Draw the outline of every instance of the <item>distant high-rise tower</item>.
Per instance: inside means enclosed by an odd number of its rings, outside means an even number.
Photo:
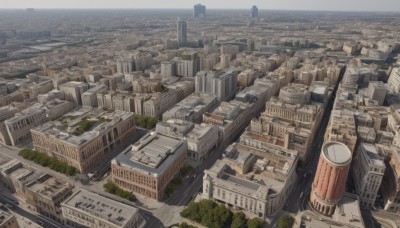
[[[323,215],[330,216],[334,213],[337,204],[342,197],[345,190],[346,183],[350,165],[352,158],[352,153],[347,146],[342,143],[336,142],[329,142],[323,145],[317,169],[313,183],[310,199],[312,206]]]
[[[177,25],[177,38],[179,47],[184,46],[187,42],[187,25],[186,21],[184,21],[180,18],[178,18]]]
[[[202,17],[205,18],[206,16],[206,7],[205,5],[197,4],[195,6],[194,4],[193,16],[196,18]]]
[[[255,6],[252,6],[250,14],[251,19],[252,18],[257,18],[258,16],[258,7],[254,5]]]

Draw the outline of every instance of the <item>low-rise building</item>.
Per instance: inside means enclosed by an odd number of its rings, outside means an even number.
[[[26,83],[22,84],[20,90],[22,92],[24,99],[34,99],[38,97],[38,95],[47,93],[54,89],[53,81],[49,78],[44,76],[40,76],[33,74],[29,74],[28,76],[27,74],[27,79]]]
[[[106,91],[107,89],[104,85],[100,85],[95,87],[94,87],[86,91],[81,95],[82,99],[82,105],[85,106],[92,107],[96,107],[98,106],[97,95],[99,92]]]
[[[381,188],[383,196],[384,202],[384,210],[392,212],[399,213],[400,211],[400,150],[397,148],[393,148],[389,159],[386,163],[386,168],[384,176],[382,182],[382,186]]]
[[[189,79],[187,80],[180,80],[170,85],[166,86],[166,88],[170,91],[174,91],[177,93],[178,101],[180,101],[182,100],[194,92],[195,88],[195,84],[194,80]]]
[[[207,112],[212,112],[214,108],[216,108],[219,103],[217,97],[214,95],[202,94],[194,93],[181,101],[167,111],[163,113],[163,121],[166,121],[170,119],[179,119],[196,123],[201,123],[203,114]]]
[[[26,108],[27,105],[23,103],[16,103],[15,105],[11,105],[5,106],[0,108],[0,143],[2,143],[6,145],[11,145],[11,143],[7,130],[6,126],[4,122],[4,121],[13,117],[16,113],[21,111]]]
[[[133,92],[136,93],[148,93],[161,92],[161,80],[157,79],[152,79],[144,77],[139,77],[141,78],[134,79],[132,82]]]
[[[219,130],[218,138],[220,143],[224,142],[228,144],[232,142],[236,136],[238,136],[248,123],[251,119],[249,112],[249,109],[240,105],[236,104],[231,104],[226,102],[222,102],[220,106],[211,113],[206,112],[203,116],[203,123],[214,125],[218,126]]]
[[[357,195],[345,192],[341,200],[340,200],[334,213],[331,217],[327,217],[321,218],[321,215],[320,215],[308,210],[298,213],[296,217],[296,221],[293,228],[310,227],[321,227],[340,228],[345,227],[358,228],[362,228],[366,227],[361,212],[359,205],[359,199]]]
[[[77,106],[81,106],[82,104],[82,94],[86,91],[87,91],[89,87],[86,83],[82,82],[70,81],[72,82],[68,82],[59,86],[59,90],[65,93],[65,99],[74,103],[76,107]]]
[[[186,139],[188,144],[188,155],[189,159],[197,162],[201,162],[211,154],[218,146],[218,126],[208,125],[203,123],[201,124],[196,124],[194,128],[186,135]]]
[[[298,159],[297,153],[292,157],[285,156],[278,153],[267,152],[263,152],[262,156],[251,154],[252,148],[244,146],[241,150],[239,155],[217,161],[210,170],[206,170],[203,179],[203,192],[202,196],[207,199],[211,199],[226,204],[231,207],[253,214],[261,218],[265,218],[273,215],[282,208],[297,178],[295,169]]]
[[[14,146],[20,143],[25,140],[31,136],[30,131],[29,130],[46,122],[57,118],[72,110],[73,106],[72,102],[65,101],[56,99],[48,102],[44,104],[37,103],[26,109],[18,113],[13,117],[4,121],[8,136],[10,144]]]
[[[156,126],[156,132],[162,135],[178,139],[182,139],[194,128],[194,124],[191,122],[175,119],[171,119],[163,122],[158,122]]]
[[[176,104],[178,100],[177,94],[174,90],[169,92],[163,93],[159,93],[152,95],[152,97],[148,100],[143,103],[143,114],[146,116],[151,116],[160,119],[162,118],[163,113],[172,107]]]
[[[141,217],[137,208],[121,203],[91,192],[81,189],[80,189],[64,202],[61,205],[63,215],[66,220],[65,227],[97,227],[120,228],[139,228],[143,220]]]
[[[65,100],[65,94],[62,92],[58,90],[53,90],[47,93],[38,95],[38,102],[43,104],[48,102],[49,101],[56,99],[63,100]]]
[[[14,214],[10,211],[9,211],[7,207],[6,207],[2,204],[0,204],[0,227],[5,228],[18,228],[20,227]]]
[[[341,142],[345,144],[353,153],[357,142],[357,136],[355,119],[353,113],[347,110],[333,110],[329,121],[327,129],[324,136],[324,141],[330,141]]]
[[[25,186],[38,178],[44,174],[26,165],[15,159],[12,159],[0,165],[0,169],[1,179],[0,183],[9,191],[19,197],[24,198],[25,196]]]
[[[112,160],[111,164],[112,172],[112,181],[120,187],[159,201],[163,200],[167,186],[186,163],[187,153],[187,142],[161,135],[153,132],[147,134],[141,139]]]
[[[25,199],[28,204],[37,212],[59,223],[63,224],[64,220],[62,216],[61,203],[68,197],[72,194],[72,190],[73,186],[68,183],[51,176],[47,174],[44,174],[35,180],[29,183],[25,187]]]
[[[82,173],[88,173],[102,161],[109,159],[109,154],[113,152],[116,148],[127,140],[133,135],[135,131],[134,114],[130,112],[119,111],[111,112],[107,112],[100,109],[83,108],[69,113],[63,118],[56,121],[46,123],[35,128],[31,129],[33,145],[34,149],[45,153],[76,168]],[[82,129],[82,124],[87,125],[89,122],[89,128]]]

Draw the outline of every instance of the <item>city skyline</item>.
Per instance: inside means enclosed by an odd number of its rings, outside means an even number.
[[[227,0],[221,0],[217,2],[209,0],[197,1],[187,1],[177,0],[167,3],[163,1],[159,0],[148,2],[139,2],[122,0],[108,1],[103,0],[97,1],[95,6],[89,1],[84,2],[76,0],[69,0],[71,1],[61,0],[56,2],[48,0],[4,0],[0,8],[1,9],[29,8],[31,7],[35,8],[62,9],[66,8],[71,9],[105,9],[109,8],[118,9],[164,9],[191,9],[195,4],[199,3],[207,6],[207,9],[248,9],[253,5],[257,5],[260,10],[293,10],[338,11],[400,11],[400,3],[395,0],[384,0],[385,4],[370,0],[367,1],[357,0],[350,1],[340,0],[333,2],[310,0],[299,1],[287,0],[283,0],[278,2],[272,1],[268,1],[254,0],[250,2],[231,2]]]

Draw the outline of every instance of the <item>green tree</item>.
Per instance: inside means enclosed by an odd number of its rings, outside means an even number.
[[[246,227],[246,218],[244,213],[242,212],[238,212],[233,215],[232,225],[231,223],[231,228],[241,228]]]
[[[77,171],[75,168],[67,164],[47,155],[47,154],[36,151],[35,150],[23,149],[18,154],[23,157],[23,158],[34,162],[45,167],[48,167],[53,170],[62,173],[69,175],[74,175]]]
[[[251,218],[253,219],[249,219],[247,222],[247,227],[250,228],[262,228],[264,224],[264,221],[259,218]]]
[[[157,122],[158,122],[157,118],[153,117],[149,117],[147,120],[147,129],[154,129],[152,128],[156,127]]]
[[[283,216],[277,221],[278,228],[291,228],[293,224],[293,222],[294,222],[292,217],[287,215]]]
[[[75,167],[69,166],[68,165],[66,172],[67,175],[69,176],[73,176],[76,172],[76,171]]]

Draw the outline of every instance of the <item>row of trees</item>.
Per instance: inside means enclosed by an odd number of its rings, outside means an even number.
[[[116,185],[111,181],[110,180],[108,181],[103,186],[104,190],[109,193],[116,195],[120,197],[128,200],[133,202],[133,201],[137,200],[136,199],[135,195],[131,192],[126,191],[122,189]]]
[[[136,115],[135,118],[135,122],[137,126],[148,129],[152,129],[155,128],[158,121],[159,120],[155,117],[147,116]]]
[[[211,200],[202,200],[198,202],[192,202],[183,210],[179,213],[182,217],[186,218],[210,228],[228,227],[235,228],[262,228],[265,222],[259,218],[247,219],[243,212],[238,212],[233,214],[231,210],[227,208],[223,205],[218,204]]]
[[[287,215],[285,215],[278,219],[277,223],[278,227],[279,228],[291,228],[293,226],[294,220],[291,216]]]
[[[67,164],[47,155],[47,154],[39,152],[35,150],[25,149],[24,149],[19,152],[19,155],[26,159],[34,162],[42,166],[47,167],[57,172],[63,173],[69,176],[73,176],[74,174],[78,172],[78,171],[75,167],[68,165]]]

